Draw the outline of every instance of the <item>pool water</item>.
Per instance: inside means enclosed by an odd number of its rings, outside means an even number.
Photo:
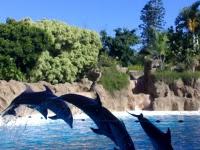
[[[88,119],[75,119],[73,130],[66,124],[61,120],[53,121],[49,121],[44,124],[28,124],[16,125],[14,124],[11,126],[6,125],[0,126],[0,149],[7,150],[33,150],[31,149],[56,150],[113,150],[114,144],[110,139],[106,137],[101,135],[97,135],[91,131],[89,127],[96,127],[92,120]],[[200,150],[200,116],[182,116],[148,116],[147,118],[151,120],[154,124],[160,128],[161,130],[166,132],[168,127],[170,127],[172,136],[172,144],[175,150]],[[152,150],[153,148],[151,143],[149,139],[146,135],[138,122],[134,122],[138,119],[129,116],[120,117],[124,122],[130,135],[131,135],[133,141],[136,149],[141,150]],[[184,120],[181,124],[178,120]],[[160,123],[156,122],[156,120],[160,120]],[[32,119],[31,117],[27,122]]]

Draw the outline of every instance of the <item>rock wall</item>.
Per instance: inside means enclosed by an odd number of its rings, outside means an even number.
[[[95,93],[90,91],[90,88],[92,84],[92,82],[86,79],[84,79],[80,82],[68,83],[52,85],[48,83],[43,81],[36,83],[24,83],[12,80],[8,81],[0,80],[0,111],[4,110],[11,102],[14,98],[24,91],[26,87],[25,84],[27,84],[35,91],[41,91],[45,90],[44,85],[46,85],[58,96],[64,94],[70,93],[74,93],[94,98],[95,97]],[[134,80],[130,80],[130,82],[129,86],[125,89],[116,92],[112,95],[105,90],[102,85],[98,84],[96,84],[95,88],[98,93],[100,94],[101,100],[104,106],[110,110],[115,111],[121,111],[139,109],[146,109],[150,107],[150,99],[149,95],[145,94],[133,94],[132,90],[135,86],[136,81]],[[79,112],[81,111],[69,104],[71,108],[73,113],[81,113]],[[23,112],[31,111],[27,108],[22,108]]]
[[[160,81],[156,82],[152,85],[149,85],[148,92],[153,98],[154,100],[152,103],[153,110],[165,110],[172,111],[170,110],[182,111],[184,110],[189,111],[193,111],[200,110],[200,79],[197,80],[189,83],[185,83],[180,79],[175,81],[173,82],[175,83],[169,84],[169,85],[165,83]]]
[[[167,84],[164,82],[160,81],[156,81],[153,75],[154,70],[155,72],[155,68],[153,68],[153,65],[152,60],[147,60],[145,61],[144,72],[144,76],[143,76],[138,79],[134,89],[133,88],[133,93],[145,93],[150,95],[152,110],[163,111],[174,111],[172,110],[181,111],[185,110],[189,111],[193,111],[200,110],[200,79],[184,81],[180,79],[173,82],[174,83]]]

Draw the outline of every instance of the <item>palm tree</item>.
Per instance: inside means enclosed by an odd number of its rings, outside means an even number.
[[[161,64],[160,65],[162,71],[164,68],[165,59],[167,48],[168,50],[168,43],[167,45],[168,39],[168,38],[166,34],[167,33],[155,31],[154,34],[155,38],[153,44],[153,48],[155,53],[154,54],[158,59]]]
[[[200,12],[199,8],[200,4],[200,1],[194,2],[191,6],[183,8],[183,9],[180,13],[176,19],[175,24],[177,25],[177,29],[180,30],[185,30],[185,29],[192,33],[193,43],[193,48],[196,52],[199,48],[199,41],[197,33],[199,31],[200,27]]]

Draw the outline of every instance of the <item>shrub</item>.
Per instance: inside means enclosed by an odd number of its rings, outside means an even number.
[[[8,80],[6,81],[13,79],[21,81],[23,81],[25,78],[22,72],[18,69],[17,68],[13,60],[13,59],[8,56],[4,56],[0,55],[0,80]]]
[[[52,83],[67,82],[71,82],[79,78],[83,73],[87,71],[89,67],[97,64],[98,54],[101,47],[100,37],[97,33],[92,31],[70,26],[64,23],[56,21],[48,20],[44,20],[36,22],[33,22],[29,19],[25,19],[20,21],[16,21],[13,19],[8,19],[6,23],[0,25],[0,53],[2,57],[9,57],[1,61],[0,75],[1,79],[9,79],[22,80],[22,78],[26,77],[27,81],[33,81],[44,80]]]
[[[0,26],[0,54],[3,56],[12,58],[12,61],[21,72],[25,75],[27,75],[33,67],[34,67],[41,52],[51,47],[51,40],[48,34],[43,30],[36,27],[31,26],[30,23],[25,20],[19,21],[18,22],[14,20],[8,19],[6,23],[1,23]]]
[[[48,81],[53,83],[56,82],[67,82],[65,81],[71,82],[75,80],[80,78],[85,71],[91,66],[93,66],[97,64],[98,55],[101,44],[100,39],[97,33],[89,30],[85,30],[75,27],[70,26],[61,22],[49,20],[43,20],[32,24],[34,26],[44,30],[48,33],[53,40],[53,44],[52,48],[48,50],[48,55],[46,51],[45,54],[48,56],[41,56],[39,61],[36,66],[34,70],[37,73],[33,73],[33,78],[38,79],[44,78]],[[46,64],[49,67],[45,67]]]
[[[119,72],[116,68],[117,67],[105,67],[103,70],[101,80],[100,78],[100,82],[106,90],[107,90],[111,93],[115,93],[113,92],[118,91],[128,86],[129,82],[128,75],[124,73]]]

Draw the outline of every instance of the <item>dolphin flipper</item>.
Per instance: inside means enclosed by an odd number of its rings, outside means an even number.
[[[36,109],[45,117],[43,118],[47,119],[48,112],[47,109]]]
[[[100,135],[104,135],[103,134],[102,130],[98,129],[97,129],[90,127],[91,130],[95,133]]]
[[[90,127],[91,130],[95,133],[99,135],[104,135],[108,136],[108,132],[106,135],[102,130],[98,129],[97,129]],[[112,141],[116,143],[116,141],[112,135],[110,133],[109,136]]]
[[[53,120],[61,119],[65,121],[72,129],[73,127],[73,121],[71,122],[68,120],[61,118],[56,115],[52,116],[47,117]]]

